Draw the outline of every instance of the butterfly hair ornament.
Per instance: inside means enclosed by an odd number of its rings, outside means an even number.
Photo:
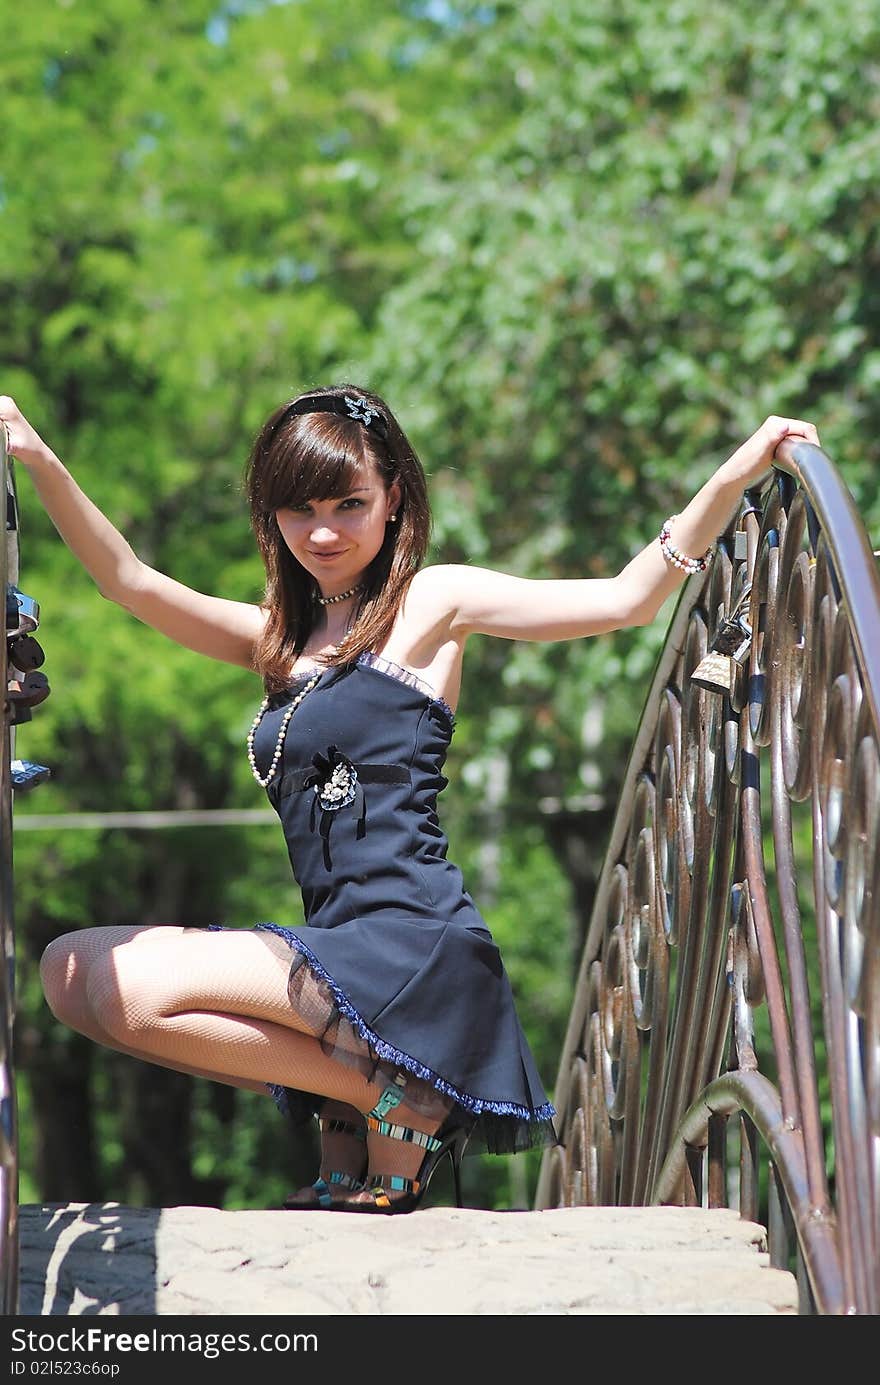
[[[388,423],[382,411],[365,398],[356,394],[342,394],[323,394],[304,396],[289,406],[285,415],[303,415],[316,412],[334,413],[344,418],[356,420],[385,442],[388,437]]]

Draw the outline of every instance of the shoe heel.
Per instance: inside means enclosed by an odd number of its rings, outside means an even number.
[[[463,1127],[455,1132],[450,1150],[450,1159],[452,1164],[455,1199],[456,1207],[460,1209],[464,1207],[461,1186],[461,1162],[470,1137],[470,1130]]]
[[[440,1147],[426,1157],[419,1175],[420,1194],[426,1191],[429,1183],[444,1157],[448,1156],[452,1170],[455,1204],[458,1209],[462,1209],[464,1205],[462,1196],[460,1172],[462,1159],[470,1134],[469,1128],[460,1127],[448,1132],[441,1139]]]
[[[460,1171],[461,1157],[463,1150],[453,1148],[450,1152],[450,1157],[452,1165],[454,1189],[455,1201],[455,1205],[460,1210],[463,1206],[463,1201],[461,1187]]]

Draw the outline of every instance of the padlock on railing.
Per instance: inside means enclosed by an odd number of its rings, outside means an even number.
[[[42,667],[45,660],[45,655],[41,646],[31,634],[8,638],[7,643],[8,664],[24,672]]]
[[[32,788],[44,782],[50,778],[51,772],[48,767],[33,762],[16,759],[11,761],[10,768],[10,776],[13,789],[20,791]]]
[[[18,676],[13,675],[7,681],[7,700],[13,713],[18,708],[31,708],[40,704],[49,696],[50,688],[46,675],[38,671],[30,671]],[[12,721],[17,720],[13,714]]]
[[[706,654],[691,674],[691,682],[713,693],[729,694],[733,688],[737,666],[742,667],[747,662],[751,648],[752,630],[747,618],[751,587],[749,583],[744,589],[733,612],[721,619]]]
[[[36,600],[22,592],[12,584],[8,582],[6,592],[6,627],[7,637],[14,637],[31,633],[39,627],[40,608]]]
[[[44,661],[45,656],[41,646],[33,637],[33,631],[39,627],[40,609],[35,599],[22,592],[12,583],[7,583],[6,595],[7,669],[7,688],[5,709],[9,725],[17,725],[30,720],[31,709],[46,700],[50,693],[50,687],[46,675],[37,671]]]

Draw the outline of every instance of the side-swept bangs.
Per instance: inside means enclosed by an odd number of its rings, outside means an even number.
[[[284,417],[285,411],[281,410],[273,430],[271,419],[257,445],[260,462],[251,501],[266,515],[282,508],[301,506],[313,500],[322,500],[347,495],[363,484],[364,475],[373,460],[382,468],[383,457],[374,453],[366,438],[366,430],[355,421],[324,413]]]

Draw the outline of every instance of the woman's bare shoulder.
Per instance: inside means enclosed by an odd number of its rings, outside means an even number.
[[[409,590],[410,594],[418,599],[452,610],[457,607],[461,592],[480,570],[463,564],[438,564],[424,566],[413,577]]]

